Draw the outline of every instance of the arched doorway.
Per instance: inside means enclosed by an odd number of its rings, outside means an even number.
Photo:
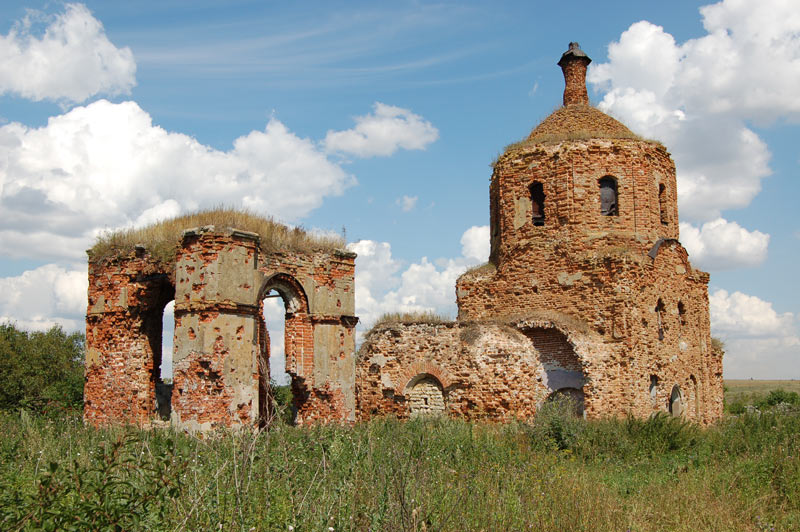
[[[294,278],[286,274],[276,274],[267,281],[262,289],[261,304],[261,355],[259,363],[260,424],[265,424],[275,414],[282,414],[284,421],[294,424],[308,397],[305,380],[311,378],[313,370],[313,332],[308,309],[308,300],[302,285]]]
[[[433,376],[429,374],[420,374],[411,379],[407,385],[404,394],[408,401],[410,417],[415,417],[421,415],[439,415],[444,413],[446,408],[444,391],[440,382]]]
[[[568,338],[562,332],[555,328],[533,328],[522,331],[530,338],[537,353],[544,372],[543,384],[551,391],[547,399],[565,395],[571,398],[576,404],[576,411],[583,415],[585,408],[585,397],[583,389],[586,380],[581,362]]]

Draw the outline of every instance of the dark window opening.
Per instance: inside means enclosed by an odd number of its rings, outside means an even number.
[[[543,226],[545,222],[545,195],[543,191],[543,184],[539,182],[534,182],[529,187],[532,203],[532,219],[534,226]]]
[[[669,224],[668,217],[666,205],[666,186],[660,183],[658,195],[660,214],[660,220],[663,226]]]
[[[609,176],[599,179],[600,192],[601,214],[604,216],[618,216],[618,202],[617,183],[615,179]]]
[[[662,300],[659,298],[656,306],[655,311],[657,319],[658,329],[658,336],[659,340],[663,341],[665,329],[664,324],[664,316],[665,306]]]
[[[681,302],[679,301],[677,306],[678,310],[680,325],[682,326],[686,324],[686,310],[685,305]]]

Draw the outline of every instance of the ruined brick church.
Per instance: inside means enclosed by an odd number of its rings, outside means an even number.
[[[590,58],[573,42],[558,62],[566,79],[562,106],[535,127],[528,138],[507,148],[494,164],[489,193],[491,249],[489,263],[465,272],[456,283],[458,319],[445,323],[411,319],[374,326],[355,353],[354,254],[341,250],[265,250],[259,234],[235,228],[203,227],[184,230],[173,259],[158,260],[144,247],[90,260],[85,403],[85,420],[96,425],[123,421],[147,426],[166,402],[173,425],[190,430],[262,423],[268,414],[269,340],[263,316],[263,299],[274,290],[286,306],[285,353],[299,423],[326,421],[351,422],[389,414],[402,418],[428,413],[492,420],[529,419],[543,402],[556,395],[569,395],[586,418],[620,415],[648,416],[663,410],[706,425],[722,415],[722,353],[712,346],[709,323],[708,274],[693,268],[679,240],[675,166],[663,144],[635,136],[623,124],[589,105],[585,77]],[[175,300],[174,380],[167,399],[159,399],[158,365],[161,359],[161,314],[167,302]]]

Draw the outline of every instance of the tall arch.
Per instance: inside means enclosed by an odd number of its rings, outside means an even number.
[[[404,390],[404,394],[408,401],[409,413],[410,417],[422,415],[432,415],[443,414],[446,409],[446,400],[442,384],[437,378],[428,373],[422,373],[413,377],[407,384]]]
[[[262,425],[270,415],[269,408],[268,391],[271,375],[269,358],[272,351],[268,329],[263,310],[265,298],[273,297],[270,292],[275,292],[283,302],[285,312],[284,317],[284,333],[283,352],[286,372],[289,376],[293,402],[292,409],[295,413],[300,411],[308,398],[307,382],[313,375],[314,351],[313,325],[310,316],[308,298],[303,287],[297,279],[287,273],[278,273],[270,277],[264,282],[259,299],[261,306],[259,332],[260,339],[259,374],[259,394],[262,398],[260,416]]]

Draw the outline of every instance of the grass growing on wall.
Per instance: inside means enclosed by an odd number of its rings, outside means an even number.
[[[289,227],[270,218],[258,215],[246,210],[221,207],[168,219],[140,228],[118,230],[100,235],[92,248],[88,252],[91,262],[133,251],[135,246],[142,245],[155,258],[164,262],[169,262],[174,260],[177,247],[185,230],[212,225],[219,229],[234,228],[259,234],[261,249],[267,253],[279,250],[311,252],[315,250],[332,251],[345,249],[344,238],[334,235],[322,235],[310,233],[298,227]]]
[[[122,529],[129,530],[459,531],[470,530],[702,531],[795,530],[800,529],[800,412],[795,409],[731,417],[709,429],[701,429],[669,417],[588,422],[570,416],[568,407],[555,403],[531,423],[478,424],[440,418],[420,418],[404,423],[389,419],[348,426],[289,427],[278,423],[268,432],[221,433],[203,440],[165,430],[141,431],[130,428],[96,430],[84,427],[78,416],[53,419],[11,412],[0,415],[0,530]]]

